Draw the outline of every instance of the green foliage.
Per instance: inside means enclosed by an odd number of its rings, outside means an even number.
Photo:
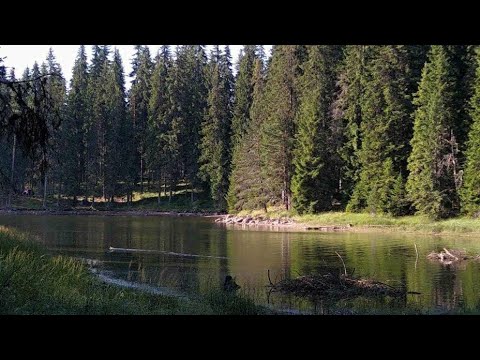
[[[312,213],[331,209],[334,198],[338,190],[339,159],[336,152],[339,143],[336,123],[333,119],[331,111],[335,89],[336,75],[336,65],[340,59],[341,52],[339,47],[331,46],[309,46],[308,51],[308,60],[304,65],[304,73],[300,80],[301,86],[301,103],[297,117],[298,130],[296,135],[293,162],[295,170],[292,180],[293,206],[300,213]]]
[[[86,128],[85,124],[88,119],[88,67],[85,47],[83,45],[79,48],[73,71],[67,101],[67,113],[63,122],[61,132],[61,136],[63,144],[62,148],[60,165],[62,174],[62,181],[64,185],[64,193],[75,198],[82,193],[82,181],[84,177],[85,165],[85,154],[86,150],[84,141]]]
[[[249,116],[250,120],[247,130],[238,146],[238,151],[234,152],[232,161],[233,165],[232,172],[230,178],[230,185],[227,198],[229,211],[238,211],[246,209],[266,209],[268,198],[268,189],[265,184],[265,174],[264,170],[265,166],[261,154],[261,135],[260,130],[265,119],[264,102],[264,66],[262,60],[256,58],[252,80],[254,86],[253,90],[252,103]]]
[[[159,196],[163,176],[164,190],[166,190],[167,180],[171,190],[178,180],[178,151],[179,145],[176,131],[173,127],[172,81],[173,61],[171,57],[169,46],[163,45],[157,55],[151,81],[152,91],[149,106],[149,113],[147,159],[150,169],[155,172],[158,180]]]
[[[151,86],[150,82],[153,65],[151,60],[150,53],[148,46],[139,46],[136,46],[136,53],[132,64],[133,70],[130,75],[134,77],[128,96],[128,110],[133,123],[135,150],[134,154],[136,167],[136,172],[139,176],[141,185],[141,191],[143,191],[143,181],[144,173],[147,167],[145,163],[146,151],[147,148],[148,110],[150,100]]]
[[[291,206],[291,180],[293,172],[292,160],[294,137],[296,131],[295,122],[296,113],[298,108],[298,79],[302,72],[300,65],[305,61],[305,47],[300,45],[275,45],[272,50],[272,55],[265,87],[265,119],[260,130],[262,135],[261,144],[261,152],[265,167],[266,176],[264,185],[269,193],[269,202],[273,204],[282,204],[288,210]]]
[[[450,216],[458,212],[458,204],[457,187],[459,183],[458,172],[458,145],[455,132],[459,125],[456,110],[453,104],[455,79],[453,72],[453,66],[445,46],[432,46],[428,61],[423,69],[421,81],[414,102],[417,107],[414,117],[414,134],[411,142],[412,150],[408,160],[408,168],[410,172],[407,182],[407,194],[418,212],[436,218]]]
[[[210,193],[215,205],[218,210],[226,210],[226,199],[228,188],[228,179],[230,168],[230,144],[231,110],[232,106],[231,99],[231,74],[230,61],[226,52],[222,55],[217,45],[217,54],[212,54],[210,66],[210,86],[208,100],[208,110],[202,123],[200,148],[201,152],[199,159],[200,165],[199,171],[204,181],[208,182],[210,186]]]
[[[132,62],[132,86],[126,97],[122,63],[119,54],[107,45],[93,45],[90,65],[83,46],[79,48],[68,95],[59,64],[51,50],[45,62],[26,70],[20,84],[8,81],[5,67],[0,64],[0,181],[6,205],[23,188],[32,188],[40,196],[46,183],[45,205],[65,206],[66,198],[94,200],[109,208],[121,195],[131,207],[134,192],[157,193],[157,207],[169,206],[160,203],[181,192],[192,205],[197,204],[195,197],[208,193],[216,209],[236,211],[281,206],[302,213],[313,213],[346,207],[347,211],[361,211],[402,215],[414,210],[437,218],[458,214],[461,194],[463,211],[470,214],[477,213],[476,166],[474,74],[474,45],[434,46],[427,59],[428,45],[374,45],[331,46],[276,45],[268,62],[262,45],[245,45],[239,58],[236,79],[232,75],[229,48],[214,47],[209,62],[203,45],[178,46],[174,57],[167,46],[162,46],[153,63],[147,46],[137,44]],[[63,118],[57,130],[57,118]]]
[[[474,94],[470,102],[470,115],[473,122],[469,134],[466,153],[466,163],[463,178],[463,183],[460,194],[462,203],[462,211],[467,214],[472,215],[477,214],[480,210],[480,124],[480,51],[477,49],[477,57],[476,55],[477,65],[474,87]]]
[[[207,106],[208,90],[206,78],[207,72],[206,70],[207,60],[204,47],[200,45],[186,45],[177,47],[176,56],[172,79],[172,97],[173,119],[172,126],[173,130],[177,135],[179,159],[181,171],[181,175],[189,181],[192,188],[198,185],[198,181],[200,130]],[[191,192],[192,200],[195,200]]]
[[[352,45],[345,48],[344,60],[338,81],[339,89],[334,106],[334,116],[337,121],[341,123],[342,144],[339,153],[342,159],[343,163],[340,176],[341,180],[341,193],[342,203],[346,203],[352,195],[355,184],[358,180],[360,167],[358,156],[358,152],[361,148],[362,144],[360,134],[360,127],[362,119],[361,107],[364,91],[365,56],[370,50],[370,46],[356,45]]]
[[[256,45],[244,45],[243,50],[239,57],[239,64],[235,84],[235,96],[232,121],[232,145],[234,149],[240,142],[248,127],[250,109],[253,99],[253,82],[252,80],[254,68],[254,63],[257,56],[256,53]]]
[[[363,77],[363,93],[361,99],[360,108],[362,116],[360,131],[362,146],[356,153],[359,161],[359,175],[348,209],[352,211],[359,211],[366,208],[371,212],[387,212],[391,209],[401,208],[401,204],[390,203],[395,199],[403,203],[403,200],[392,196],[393,184],[398,178],[398,174],[406,173],[406,163],[409,152],[408,143],[412,125],[410,116],[412,109],[407,76],[409,70],[408,51],[405,46],[378,46],[370,48],[369,55],[365,62],[365,67]]]

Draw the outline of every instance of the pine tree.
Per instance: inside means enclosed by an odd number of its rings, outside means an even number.
[[[301,80],[301,103],[297,119],[298,129],[296,138],[293,162],[295,167],[295,173],[292,179],[293,207],[300,213],[325,211],[331,209],[335,195],[338,190],[339,159],[336,153],[338,141],[338,137],[331,111],[336,84],[336,65],[339,61],[341,56],[341,49],[336,46],[308,46],[308,60],[304,65],[305,70]]]
[[[250,111],[253,100],[253,88],[254,86],[253,77],[255,61],[258,57],[258,53],[262,47],[253,45],[244,45],[243,51],[239,54],[238,67],[234,89],[234,98],[231,135],[231,150],[232,156],[231,173],[233,174],[234,170],[237,165],[235,160],[240,158],[237,154],[242,144],[243,137],[249,127],[250,117]],[[232,177],[229,181],[229,189],[227,199],[229,209],[234,209],[237,202],[235,195],[233,180]]]
[[[266,184],[265,164],[261,152],[261,143],[262,137],[259,129],[261,129],[266,116],[264,98],[264,68],[262,60],[257,58],[254,63],[254,70],[252,78],[253,87],[252,100],[252,104],[250,108],[249,121],[246,132],[238,146],[238,150],[234,153],[232,161],[235,165],[232,169],[228,197],[228,205],[229,211],[239,211],[245,209],[267,209],[268,195]]]
[[[134,127],[134,134],[137,151],[136,152],[137,162],[137,172],[140,178],[140,192],[143,193],[144,185],[144,174],[147,167],[145,160],[147,144],[146,145],[148,121],[148,108],[150,99],[151,85],[150,83],[151,73],[153,67],[148,46],[136,46],[137,53],[133,61],[133,71],[131,75],[135,76],[129,94],[129,107],[130,115],[133,121]]]
[[[300,66],[305,58],[305,47],[297,45],[275,45],[273,49],[270,67],[268,73],[265,91],[265,101],[268,118],[263,122],[261,131],[263,136],[262,143],[262,154],[265,158],[267,181],[265,185],[270,191],[270,203],[275,204],[282,204],[287,210],[291,208],[291,194],[292,160],[293,141],[295,132],[295,118],[298,106],[298,88],[297,80],[301,73]]]
[[[149,106],[149,146],[147,149],[147,159],[150,165],[154,170],[156,174],[158,182],[158,203],[160,203],[162,176],[163,176],[164,190],[166,193],[166,183],[168,178],[170,189],[172,191],[173,184],[177,179],[177,163],[175,147],[175,135],[172,129],[172,123],[173,117],[171,89],[172,71],[173,64],[170,52],[169,46],[163,45],[157,55],[151,81],[152,89]]]
[[[470,103],[470,115],[472,120],[472,124],[468,136],[466,155],[466,163],[463,178],[463,182],[460,193],[461,199],[462,211],[469,215],[478,215],[480,208],[480,127],[480,49],[477,48],[476,59],[477,63],[476,74],[474,85],[474,93]]]
[[[372,46],[365,66],[363,92],[361,107],[362,121],[360,127],[360,134],[363,146],[357,153],[360,167],[358,180],[347,210],[359,211],[366,208],[371,212],[378,212],[383,213],[392,212],[398,214],[403,212],[404,201],[399,198],[400,204],[393,203],[392,191],[399,174],[405,174],[409,147],[407,146],[410,139],[412,125],[411,118],[412,106],[408,86],[407,76],[409,71],[408,50],[405,46],[390,46]]]
[[[232,94],[232,75],[230,66],[229,53],[227,51],[222,56],[217,45],[212,53],[210,68],[210,86],[208,100],[208,110],[202,123],[200,148],[201,152],[199,160],[200,162],[200,173],[204,181],[208,182],[210,186],[210,194],[214,202],[214,206],[220,210],[226,210],[226,194],[228,190],[228,178],[230,166],[230,138]]]
[[[362,120],[361,103],[362,105],[364,90],[365,60],[370,50],[370,46],[358,45],[346,46],[342,70],[338,79],[339,90],[336,95],[333,114],[342,129],[343,139],[343,144],[339,152],[341,156],[343,163],[340,176],[340,192],[342,204],[345,206],[351,196],[355,185],[358,180],[360,167],[359,164],[358,153],[361,148],[362,144],[360,133],[360,127]]]
[[[104,101],[105,97],[104,92],[105,75],[109,66],[109,55],[110,51],[109,46],[105,45],[101,46],[95,45],[92,48],[93,52],[89,72],[87,87],[88,106],[86,110],[88,111],[88,117],[85,123],[84,139],[85,159],[85,197],[92,196],[93,203],[96,196],[100,195],[102,189],[101,184],[103,160],[102,148],[104,143],[102,134],[104,133],[103,125],[104,125],[103,119]]]
[[[471,123],[471,117],[469,113],[469,102],[473,95],[473,85],[475,78],[475,69],[476,65],[474,45],[450,45],[445,47],[450,59],[452,75],[454,79],[453,101],[453,107],[457,121],[455,123],[455,132],[458,145],[458,159],[460,164],[464,164],[466,146],[468,138],[468,133]]]
[[[106,70],[104,87],[105,91],[104,129],[105,133],[103,134],[105,150],[104,151],[104,161],[103,182],[105,198],[112,202],[114,201],[114,196],[120,192],[124,193],[125,189],[119,189],[119,182],[128,180],[122,170],[123,167],[129,168],[128,159],[128,153],[130,152],[125,139],[129,134],[124,133],[124,128],[126,120],[125,86],[124,81],[124,74],[122,62],[118,49],[114,49],[114,53],[113,60]]]
[[[178,146],[179,160],[181,164],[181,174],[188,182],[190,186],[191,203],[194,201],[194,190],[198,184],[200,129],[207,105],[208,91],[206,77],[207,73],[206,69],[207,61],[203,45],[185,45],[177,48],[175,64],[173,73],[172,92],[172,98],[173,118],[172,127],[173,131],[176,135],[175,146]]]
[[[51,106],[48,116],[50,118],[49,123],[53,125],[55,117],[62,119],[65,117],[66,89],[65,79],[63,77],[61,68],[54,55],[52,47],[50,48],[47,57],[47,62],[42,64],[41,74],[45,76],[45,90],[48,96]],[[56,193],[59,202],[61,189],[55,189],[57,184],[59,184],[61,176],[59,164],[61,161],[61,143],[60,132],[55,132],[52,126],[48,129],[51,134],[51,146],[44,157],[47,166],[43,169],[44,177],[44,202],[43,206],[46,207],[47,184],[47,168],[48,166],[48,174],[54,194]]]
[[[445,47],[436,45],[431,47],[428,59],[422,72],[422,78],[414,102],[417,107],[414,116],[414,131],[411,143],[412,151],[408,160],[408,170],[410,171],[406,187],[408,196],[418,212],[436,218],[446,217],[455,214],[458,210],[458,199],[457,188],[459,184],[458,161],[458,147],[455,130],[458,126],[458,119],[454,106],[455,77],[450,57]]]
[[[252,101],[253,85],[252,80],[254,63],[256,56],[255,52],[256,50],[256,45],[244,45],[243,50],[238,59],[238,69],[234,89],[234,102],[232,120],[232,142],[233,148],[232,152],[235,152],[234,148],[240,141],[247,128],[249,119],[249,113]]]
[[[74,197],[74,202],[82,192],[82,182],[84,181],[85,163],[85,146],[84,142],[85,132],[85,123],[88,118],[88,67],[85,46],[82,45],[79,49],[74,66],[67,103],[67,114],[63,123],[61,132],[62,140],[61,168],[65,195]]]

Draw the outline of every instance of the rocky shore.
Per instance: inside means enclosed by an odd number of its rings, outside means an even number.
[[[339,226],[310,226],[296,222],[292,219],[287,217],[270,219],[262,216],[237,216],[229,214],[230,215],[223,215],[216,219],[215,222],[230,225],[245,227],[258,227],[289,228],[297,230],[307,230],[330,231],[342,231],[350,229],[353,225]]]

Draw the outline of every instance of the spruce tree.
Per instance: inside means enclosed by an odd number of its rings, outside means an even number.
[[[253,45],[244,45],[243,50],[239,53],[238,67],[234,89],[234,97],[231,134],[231,150],[232,156],[231,173],[232,175],[236,166],[236,159],[240,158],[237,154],[242,144],[243,137],[249,127],[250,117],[250,111],[253,100],[253,90],[254,84],[253,77],[255,62],[258,56],[257,54],[262,47]],[[235,187],[233,178],[229,179],[229,189],[227,199],[229,209],[234,209],[237,201],[233,188]]]
[[[459,184],[458,153],[458,147],[456,131],[459,122],[454,104],[455,75],[449,54],[445,46],[433,45],[430,51],[427,62],[422,72],[422,78],[414,102],[417,107],[414,114],[414,131],[411,143],[412,151],[408,160],[408,166],[409,174],[406,187],[408,196],[418,212],[436,218],[446,217],[457,213],[459,205],[457,190]]]
[[[269,67],[265,91],[265,99],[267,118],[262,124],[262,155],[265,159],[267,177],[267,181],[265,185],[270,192],[270,202],[274,205],[282,204],[288,211],[291,207],[291,180],[293,168],[292,160],[293,142],[295,131],[295,118],[298,106],[298,86],[297,81],[302,72],[300,66],[305,59],[305,47],[298,45],[275,45],[273,49],[270,67]]]
[[[200,129],[207,105],[208,91],[206,78],[207,72],[206,70],[207,60],[204,47],[200,45],[186,45],[177,48],[172,85],[172,99],[173,117],[172,128],[176,136],[175,142],[178,147],[179,159],[181,166],[181,174],[189,184],[191,201],[194,202],[194,190],[199,184],[199,157]]]
[[[226,196],[228,189],[228,178],[230,166],[230,138],[232,94],[232,79],[231,66],[228,52],[221,54],[217,45],[212,54],[210,68],[210,86],[208,100],[208,110],[202,123],[200,148],[201,152],[199,160],[200,162],[200,173],[204,181],[208,182],[210,186],[210,195],[214,202],[214,206],[219,210],[226,210]]]
[[[104,113],[104,129],[105,133],[103,134],[105,150],[104,151],[104,162],[103,181],[105,196],[106,200],[113,202],[114,196],[125,192],[125,189],[120,189],[119,186],[120,181],[124,182],[128,180],[125,175],[123,168],[129,168],[128,157],[130,150],[128,146],[128,142],[125,142],[127,136],[132,134],[125,133],[126,111],[124,73],[122,62],[118,49],[115,49],[113,59],[106,70],[104,87],[105,89],[104,93],[105,97],[104,102],[105,106]]]
[[[158,182],[158,204],[160,202],[162,178],[163,178],[164,190],[166,193],[167,178],[171,189],[173,186],[172,182],[176,181],[177,161],[175,147],[175,136],[172,129],[172,98],[171,93],[172,65],[173,67],[169,46],[163,44],[156,58],[151,82],[152,90],[149,105],[149,145],[147,149],[147,159],[150,165],[155,172]]]
[[[47,57],[47,62],[42,64],[41,74],[45,76],[45,90],[52,105],[47,116],[50,118],[49,123],[54,124],[53,118],[63,119],[65,117],[66,91],[66,87],[61,68],[59,63],[57,62],[52,48],[50,48]],[[57,199],[59,202],[61,189],[58,188],[61,178],[61,174],[59,165],[61,161],[61,132],[54,131],[53,127],[49,127],[48,130],[52,135],[49,149],[44,155],[44,159],[46,163],[42,170],[44,177],[44,207],[46,207],[47,183],[47,174],[54,194],[57,194]]]
[[[293,206],[300,213],[309,213],[330,210],[338,188],[339,160],[336,153],[338,141],[338,137],[331,111],[336,84],[336,65],[341,57],[341,49],[337,46],[308,46],[308,60],[304,65],[305,70],[301,80],[301,103],[297,119],[298,129],[296,137],[293,161],[295,168],[295,172],[292,179]]]
[[[85,165],[85,146],[84,142],[85,132],[85,124],[88,118],[88,67],[85,46],[82,45],[78,51],[73,70],[67,101],[67,111],[62,127],[62,145],[61,168],[65,195],[72,196],[75,201],[82,192],[82,183],[84,179]]]
[[[359,178],[351,199],[346,210],[358,211],[366,208],[371,212],[400,214],[405,211],[403,199],[394,198],[400,203],[394,203],[393,191],[398,175],[406,174],[406,165],[409,152],[408,144],[412,126],[411,117],[412,108],[407,76],[409,71],[408,50],[405,46],[371,46],[369,57],[366,61],[363,82],[363,94],[361,104],[362,121],[360,127],[360,134],[362,141],[362,148],[357,152],[359,163]]]
[[[239,60],[239,68],[236,76],[235,89],[235,100],[232,121],[232,143],[234,147],[239,143],[248,125],[249,117],[249,113],[252,101],[253,87],[252,79],[254,63],[256,57],[255,53],[256,47],[255,45],[244,45],[242,54]]]
[[[109,63],[109,56],[110,50],[108,45],[99,46],[95,44],[92,48],[93,52],[89,70],[87,89],[88,106],[86,110],[88,113],[88,117],[85,123],[84,139],[85,159],[85,193],[86,197],[91,197],[93,203],[96,197],[102,193],[101,182],[101,175],[103,158],[102,154],[103,140],[102,136],[103,130],[103,117],[104,101],[105,97],[103,93],[105,89],[103,85],[106,81],[105,77]]]
[[[468,140],[466,150],[466,163],[463,175],[463,182],[460,193],[461,198],[462,212],[471,215],[478,215],[480,208],[480,121],[480,49],[477,48],[476,57],[477,64],[475,81],[474,82],[474,94],[470,101],[470,115],[472,120],[472,124],[468,136]]]
[[[264,67],[261,58],[256,58],[254,64],[254,70],[252,78],[253,87],[252,102],[250,109],[248,126],[242,140],[238,145],[238,151],[235,152],[232,160],[235,165],[232,169],[228,198],[228,207],[229,211],[235,211],[257,209],[262,209],[266,211],[268,200],[268,190],[266,186],[266,178],[264,158],[262,157],[261,148],[262,134],[259,132],[266,117],[264,98]]]
[[[339,89],[336,95],[336,100],[334,106],[334,116],[342,130],[343,137],[342,146],[339,151],[343,163],[340,176],[340,190],[342,205],[345,206],[351,196],[355,185],[358,180],[360,167],[359,164],[358,153],[361,148],[362,144],[360,133],[360,127],[362,120],[361,104],[362,104],[364,92],[365,60],[370,50],[370,46],[360,45],[349,45],[344,50],[344,59],[338,81]]]
[[[133,121],[134,127],[134,134],[136,146],[137,170],[140,180],[140,192],[143,193],[144,185],[144,177],[146,168],[145,159],[147,146],[146,141],[147,137],[148,117],[148,109],[150,98],[151,87],[150,83],[151,73],[153,67],[148,46],[136,46],[137,52],[132,64],[133,68],[132,76],[134,76],[129,94],[129,107],[130,115]]]

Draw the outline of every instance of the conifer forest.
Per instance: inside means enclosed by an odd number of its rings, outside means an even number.
[[[7,206],[12,196],[27,191],[40,196],[47,195],[75,204],[102,202],[106,204],[131,203],[138,192],[158,193],[158,203],[170,202],[173,195],[182,196],[192,204],[200,198],[207,199],[216,212],[236,212],[274,207],[305,214],[333,211],[361,212],[399,216],[421,214],[437,219],[480,214],[480,48],[469,45],[275,45],[268,57],[262,45],[244,45],[238,59],[232,59],[228,46],[213,46],[211,52],[201,45],[163,46],[153,55],[148,46],[135,46],[134,59],[123,59],[113,46],[79,47],[73,69],[61,69],[52,49],[42,64],[35,63],[21,73],[10,72],[0,61],[0,201]],[[131,86],[127,92],[124,68],[124,61],[132,61]],[[66,71],[73,72],[69,85],[63,77]]]

